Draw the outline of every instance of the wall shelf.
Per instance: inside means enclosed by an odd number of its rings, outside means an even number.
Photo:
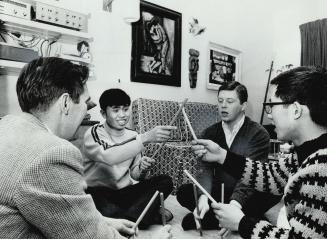
[[[51,40],[58,40],[59,42],[70,43],[68,44],[76,43],[80,41],[85,41],[90,42],[94,39],[87,33],[73,30],[61,27],[29,20],[13,17],[8,15],[0,14],[1,18],[1,28],[11,32],[18,32],[30,36],[37,36]],[[0,75],[13,74],[18,74],[23,67],[27,63],[14,61],[4,60],[0,58]],[[76,58],[67,60],[74,60],[91,67],[93,66],[89,61],[81,59]],[[68,57],[62,57],[67,58]]]
[[[18,74],[24,66],[26,64],[25,62],[21,62],[5,60],[0,59],[0,75],[14,74]]]
[[[60,55],[55,55],[58,57],[69,60],[73,62],[75,62],[79,64],[85,65],[89,67],[93,67],[95,66],[91,63],[91,59],[87,59],[76,56],[65,54],[58,54]]]
[[[22,32],[28,35],[38,35],[45,38],[52,39],[58,39],[63,42],[70,42],[74,41],[76,42],[85,40],[89,42],[94,39],[87,33],[73,30],[57,26],[42,23],[34,21],[23,19],[18,18],[7,15],[0,14],[1,16],[1,20],[4,21],[4,29],[15,32]]]

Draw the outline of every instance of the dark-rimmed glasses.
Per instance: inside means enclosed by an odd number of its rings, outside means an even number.
[[[294,103],[292,102],[267,102],[263,103],[263,105],[264,109],[267,114],[271,114],[272,112],[272,107],[275,105],[286,105]]]

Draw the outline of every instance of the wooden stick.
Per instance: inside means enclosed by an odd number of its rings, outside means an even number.
[[[161,191],[160,194],[160,201],[162,213],[161,212],[162,219],[162,223],[164,227],[166,224],[166,220],[164,212],[165,210],[164,199],[164,195]]]
[[[194,131],[187,115],[184,108],[182,110],[183,115],[188,126],[192,135],[193,139],[197,140],[197,137]]]
[[[198,188],[209,198],[212,202],[217,203],[217,201],[202,187],[197,181],[187,170],[183,170],[185,174],[189,177]]]
[[[197,189],[195,184],[193,184],[193,189],[195,204],[196,204],[197,214],[200,215],[200,213],[198,201]],[[201,221],[199,218],[198,222],[199,220],[199,232],[201,237],[203,236],[202,227]]]
[[[199,188],[212,202],[217,203],[215,199],[200,185],[197,181],[187,170],[183,170],[186,175],[190,178],[197,187],[199,187]],[[223,228],[219,231],[219,235],[223,236],[223,233],[225,236],[225,230],[230,231],[227,229]],[[223,191],[222,192],[223,194]]]
[[[133,228],[133,231],[135,231],[137,227],[143,218],[150,207],[158,195],[159,193],[159,191],[156,191],[146,206],[137,220]]]
[[[224,183],[222,183],[221,186],[221,203],[224,203]]]
[[[224,238],[229,234],[230,230],[225,228],[222,228],[219,232],[219,236],[220,234],[222,238]],[[224,183],[222,183],[221,186],[221,203],[224,203]]]
[[[185,105],[188,100],[187,98],[186,98],[179,107],[178,111],[177,111],[172,119],[169,124],[169,126],[173,125],[173,123],[174,123],[181,112]],[[165,144],[168,140],[168,138],[166,141],[162,142],[158,149],[156,150],[152,156],[153,159]]]

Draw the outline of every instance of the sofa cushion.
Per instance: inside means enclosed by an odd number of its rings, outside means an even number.
[[[192,102],[188,102],[185,106],[185,111],[188,116],[189,119],[193,129],[197,137],[200,137],[203,131],[210,126],[214,124],[220,120],[220,117],[218,111],[217,105],[210,104],[208,103]]]

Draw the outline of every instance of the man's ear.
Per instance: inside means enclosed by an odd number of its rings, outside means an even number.
[[[247,102],[243,102],[242,106],[242,110],[244,113],[247,108],[248,104]]]
[[[102,109],[100,109],[100,112],[103,118],[106,119],[106,112]]]
[[[303,112],[303,110],[302,105],[295,101],[292,105],[293,105],[294,119],[299,119],[301,116]]]
[[[61,95],[59,101],[60,99],[60,107],[62,112],[66,115],[68,115],[70,107],[71,101],[71,99],[68,93],[65,93]]]

